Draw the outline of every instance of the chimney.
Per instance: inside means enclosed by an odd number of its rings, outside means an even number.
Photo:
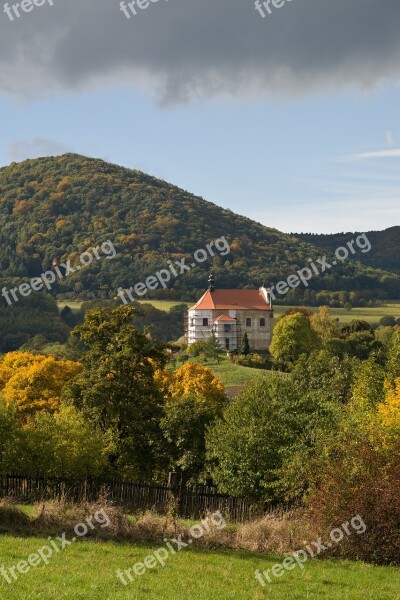
[[[271,306],[272,309],[272,299],[270,291],[270,289],[265,287],[265,284],[263,284],[261,288],[259,290],[263,296],[267,304]]]

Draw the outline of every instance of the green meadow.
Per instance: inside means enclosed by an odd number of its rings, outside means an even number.
[[[51,557],[48,564],[32,568],[10,585],[1,576],[0,585],[0,598],[20,600],[186,600],[304,600],[308,599],[345,600],[400,600],[400,571],[396,568],[375,566],[355,562],[335,560],[308,560],[303,571],[298,567],[262,587],[255,578],[255,570],[269,569],[284,557],[242,551],[185,549],[167,559],[164,567],[159,566],[147,571],[125,587],[116,576],[116,569],[127,569],[143,559],[158,547],[147,544],[89,540],[78,541]],[[48,541],[46,537],[14,537],[3,534],[0,538],[1,563],[7,568],[14,565],[36,551]]]

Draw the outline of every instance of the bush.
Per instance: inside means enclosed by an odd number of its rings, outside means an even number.
[[[313,496],[310,504],[314,521],[320,528],[337,526],[338,523],[349,521],[359,514],[365,523],[367,528],[363,535],[345,536],[336,551],[343,557],[376,562],[382,564],[400,564],[400,514],[399,507],[400,485],[400,442],[396,451],[390,455],[373,445],[365,438],[361,438],[352,432],[343,442],[346,448],[346,454],[326,467],[323,473],[323,480],[318,490]]]
[[[206,340],[199,340],[188,346],[187,351],[188,356],[197,357],[201,354],[206,352],[206,349],[207,345]]]
[[[302,547],[305,539],[311,540],[317,538],[319,534],[303,509],[298,509],[280,513],[276,511],[241,525],[238,529],[236,537],[236,547],[255,552],[272,552],[281,554],[295,551]]]
[[[381,318],[379,322],[380,325],[386,327],[394,327],[396,324],[396,320],[394,316],[386,316],[382,318]]]
[[[233,361],[240,365],[252,368],[265,369],[271,369],[272,365],[272,361],[266,358],[259,354],[254,353],[246,355],[240,354],[234,357]]]
[[[179,361],[183,363],[187,362],[189,359],[190,358],[188,354],[184,353],[179,353],[177,357],[178,361]]]

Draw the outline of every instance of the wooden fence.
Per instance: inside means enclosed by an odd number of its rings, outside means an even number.
[[[215,488],[204,486],[186,487],[138,482],[126,480],[107,480],[97,479],[75,480],[53,478],[31,477],[16,475],[0,475],[0,498],[10,497],[21,503],[32,503],[46,500],[61,499],[74,503],[84,502],[94,502],[103,499],[132,512],[148,510],[153,510],[160,514],[166,514],[171,507],[175,505],[178,517],[197,520],[209,513],[213,513],[219,510],[227,518],[234,522],[244,522],[265,512],[261,506],[248,498],[235,497],[219,494]]]

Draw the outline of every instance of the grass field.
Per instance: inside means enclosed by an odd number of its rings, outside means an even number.
[[[303,600],[308,599],[345,600],[400,600],[400,573],[397,568],[373,566],[362,563],[334,560],[309,560],[302,571],[299,566],[262,588],[253,575],[256,569],[263,571],[282,561],[282,557],[242,551],[184,549],[178,554],[169,556],[164,567],[159,566],[147,571],[125,587],[115,576],[116,569],[127,569],[143,559],[158,547],[147,544],[115,542],[78,541],[51,557],[48,565],[33,567],[25,574],[18,573],[18,580],[9,585],[0,575],[0,599],[85,600],[137,599],[142,600],[259,600],[266,598],[273,600]],[[47,538],[33,537],[13,537],[4,534],[0,538],[1,562],[7,569],[23,560],[47,543]]]
[[[349,322],[354,319],[359,319],[364,320],[371,324],[378,323],[381,318],[385,316],[393,316],[396,318],[400,318],[400,302],[392,301],[385,306],[369,308],[354,308],[348,311],[343,308],[332,308],[332,313],[339,318],[339,321],[344,324]],[[275,318],[283,314],[292,307],[288,306],[274,306]],[[308,307],[310,311],[316,312],[319,308],[312,307]]]
[[[232,363],[225,355],[221,355],[219,365],[212,361],[203,362],[195,358],[190,359],[191,362],[195,362],[203,366],[208,367],[220,378],[225,387],[229,388],[239,386],[241,387],[263,374],[268,373],[268,371],[246,367]]]

